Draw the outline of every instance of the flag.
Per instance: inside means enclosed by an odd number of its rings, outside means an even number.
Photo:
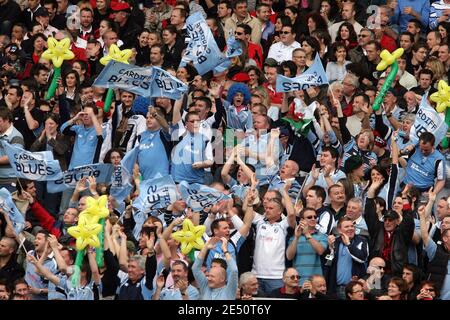
[[[222,200],[232,199],[229,195],[226,195],[221,192],[217,190],[201,184],[195,183],[189,185],[186,181],[182,181],[179,185],[179,188],[182,198],[191,209],[196,212],[202,211],[203,209],[211,206]]]
[[[133,202],[133,206],[139,210],[145,213],[153,211],[157,209],[166,208],[171,204],[177,200],[177,191],[176,186],[171,176],[165,176],[156,178],[142,181],[140,185],[140,193],[138,198]]]
[[[324,84],[328,84],[328,80],[319,55],[317,53],[314,62],[305,72],[298,76],[293,78],[289,78],[279,74],[277,75],[276,88],[276,92],[288,92],[298,90],[304,90],[309,88],[313,86],[319,86]]]
[[[81,180],[84,177],[88,177],[92,176],[96,178],[96,183],[102,183],[111,184],[111,180],[114,169],[113,164],[96,163],[98,164],[93,164],[76,167],[72,169],[62,172],[62,178],[54,181],[48,181],[47,186],[47,191],[50,193],[54,193],[61,192],[67,189],[71,188],[75,188],[77,182]]]
[[[184,93],[188,90],[188,87],[181,81],[166,71],[157,67],[153,67],[153,76],[151,84],[151,97],[163,97],[171,99],[176,100],[180,99]]]
[[[139,146],[135,146],[133,149],[126,153],[124,157],[121,161],[119,166],[115,168],[113,175],[112,183],[110,191],[111,195],[120,203],[130,194],[133,188],[130,180],[133,176],[133,169],[136,162],[139,151]]]
[[[186,27],[190,39],[187,46],[180,65],[182,67],[191,62],[201,76],[202,75],[215,68],[224,62],[226,58],[219,49],[213,35],[204,18],[199,11],[188,17],[186,21]]]
[[[242,48],[241,43],[233,36],[229,36],[228,40],[227,41],[227,48],[224,61],[214,69],[214,73],[220,73],[226,71],[231,65],[231,59],[229,58],[235,57],[241,55],[243,51]]]
[[[435,148],[439,144],[446,135],[448,129],[448,125],[446,124],[444,115],[439,113],[427,103],[427,95],[425,94],[422,98],[422,100],[416,115],[414,124],[411,128],[410,133],[410,140],[415,146],[419,141],[420,135],[424,132],[428,132],[432,133],[435,137]]]
[[[174,77],[169,73],[157,67],[145,68],[126,64],[115,61],[111,61],[102,71],[95,80],[93,85],[106,88],[117,88],[125,90],[147,98],[152,97],[166,97],[170,99],[179,99],[188,88],[183,82]]]
[[[9,191],[5,188],[0,188],[0,209],[6,213],[7,213],[12,223],[14,230],[18,234],[24,230],[25,224],[25,220],[22,214],[17,208],[15,204]]]
[[[10,144],[5,141],[1,141],[3,147],[13,170],[18,177],[35,181],[47,181],[60,179],[62,176],[62,172],[59,161],[53,159],[53,155],[51,151],[35,152],[31,152],[15,145]]]

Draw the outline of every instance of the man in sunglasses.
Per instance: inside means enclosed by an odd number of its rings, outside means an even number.
[[[300,290],[299,284],[300,276],[298,272],[295,268],[287,268],[283,273],[283,281],[284,285],[282,287],[275,290],[270,293],[269,296],[275,298],[294,299],[299,300],[301,295]]]
[[[304,281],[314,274],[322,275],[321,261],[320,257],[325,251],[328,245],[326,235],[317,231],[317,212],[312,208],[304,208],[300,214],[301,219],[299,224],[295,230],[294,236],[289,240],[290,244],[286,252],[287,259],[293,260],[293,266],[302,275],[302,279],[299,285],[303,285]]]

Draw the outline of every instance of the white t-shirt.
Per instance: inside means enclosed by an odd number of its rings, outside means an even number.
[[[260,214],[255,214],[255,218],[253,220],[253,224],[256,224],[256,234],[253,265],[252,271],[258,278],[271,279],[282,279],[282,275],[285,268],[285,259],[286,243],[287,229],[289,226],[287,219],[283,217],[281,221],[271,224]]]

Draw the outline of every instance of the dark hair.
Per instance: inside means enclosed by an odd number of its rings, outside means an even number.
[[[17,94],[17,96],[22,97],[23,95],[23,90],[20,86],[14,85],[12,85],[8,88],[11,89],[15,89]]]
[[[379,42],[375,40],[370,40],[366,45],[366,46],[369,45],[374,45],[376,50],[377,51],[381,51],[382,48],[380,42]]]
[[[264,74],[263,73],[260,68],[259,68],[256,66],[250,65],[252,66],[248,66],[244,71],[248,74],[250,71],[254,71],[256,74],[258,78],[258,84],[261,85],[265,82]]]
[[[433,72],[431,70],[427,69],[421,69],[419,72],[418,77],[421,78],[419,77],[423,74],[430,75],[430,76],[432,80],[434,75]]]
[[[417,52],[419,49],[424,48],[428,51],[428,46],[423,42],[420,41],[413,44],[415,45],[412,46],[412,50],[413,52]]]
[[[106,154],[105,153],[104,161],[102,162],[107,163],[111,163],[111,159],[110,158],[112,153],[115,152],[119,153],[122,159],[125,155],[123,151],[118,148],[113,148],[109,150],[108,150]]]
[[[221,4],[225,4],[228,10],[229,9],[233,9],[233,8],[230,1],[226,0],[222,0],[218,3]]]
[[[326,199],[326,192],[324,188],[318,185],[314,185],[308,190],[310,191],[314,191],[317,197],[321,198],[322,200],[322,204]]]
[[[67,87],[66,79],[68,75],[73,74],[75,77],[76,80],[75,89],[76,87],[75,91],[77,92],[79,88],[80,84],[80,77],[77,71],[76,71],[72,69],[65,73],[62,78],[62,83],[64,87]]]
[[[94,16],[94,13],[91,8],[87,7],[83,7],[80,11],[80,16],[82,12],[89,12],[93,15],[91,16]]]
[[[339,27],[335,41],[340,41],[342,40],[341,35],[341,31],[343,27],[346,27],[349,31],[349,39],[347,39],[351,42],[357,42],[357,35],[353,25],[349,22],[345,21],[347,22],[343,22]]]
[[[336,159],[335,162],[335,166],[338,167],[339,154],[337,150],[334,148],[330,146],[324,146],[322,149],[322,153],[327,151],[328,152],[329,152],[332,158]]]
[[[247,6],[247,0],[237,0],[234,2],[233,9],[236,9],[238,4],[240,4],[245,3]]]
[[[60,123],[60,118],[58,114],[54,113],[49,113],[45,115],[44,123],[49,119],[53,120],[58,126]]]
[[[316,26],[316,30],[320,29],[328,32],[328,26],[325,20],[324,19],[320,14],[321,13],[313,12],[311,13],[309,13],[306,17],[306,24],[310,18],[315,22]]]
[[[421,271],[416,265],[407,263],[407,264],[404,265],[403,268],[408,270],[412,272],[413,274],[413,282],[415,285],[419,283],[421,279],[422,275]]]
[[[228,223],[227,222],[225,218],[222,218],[214,220],[211,224],[211,230],[213,237],[215,234],[214,230],[218,229],[219,227],[220,222],[224,222]]]
[[[361,91],[362,92],[359,92],[355,93],[354,98],[357,97],[362,97],[365,104],[366,102],[369,106],[370,104],[370,100],[369,96]]]
[[[168,26],[164,27],[162,31],[168,31],[173,34],[177,34],[177,30],[175,26],[173,25],[166,25]],[[148,30],[147,32],[149,32]]]
[[[34,43],[38,38],[42,38],[46,43],[47,41],[47,37],[42,33],[39,33],[35,34],[33,37],[32,35],[31,41],[34,47]]]
[[[401,300],[405,300],[408,291],[408,287],[406,283],[402,278],[395,276],[389,280],[388,284],[390,283],[394,283],[399,289],[399,290],[401,293]]]
[[[216,263],[220,264],[221,267],[225,270],[227,270],[227,263],[224,259],[220,258],[213,258],[211,261],[211,265],[212,263]]]
[[[435,282],[430,280],[425,280],[420,283],[419,290],[420,290],[425,286],[429,286],[433,287],[435,294],[435,298],[439,298],[440,294],[440,290],[439,290],[438,286],[436,286]]]
[[[350,299],[349,295],[353,294],[353,288],[357,285],[361,286],[362,288],[362,284],[358,281],[354,280],[351,280],[345,287],[345,296],[347,300],[351,300]]]
[[[420,136],[419,141],[425,144],[430,143],[433,145],[435,144],[435,137],[432,133],[428,132],[423,132]]]
[[[313,51],[311,56],[313,60],[314,58],[319,51],[320,53],[320,45],[319,41],[316,38],[308,36],[306,37],[304,37],[301,41],[302,43],[305,42],[312,47]]]
[[[182,260],[176,260],[172,263],[172,267],[178,265],[182,266],[183,270],[183,271],[188,272],[189,268],[187,264],[187,263]]]
[[[7,121],[11,122],[13,121],[13,117],[12,112],[8,109],[10,108],[4,107],[0,107],[0,118],[4,120],[9,120]]]
[[[310,211],[312,211],[317,214],[317,212],[314,208],[308,207],[306,207],[302,209],[299,215],[301,217],[299,218],[304,218],[304,216],[305,212]]]
[[[382,185],[376,190],[375,194],[377,195],[384,186],[387,182],[388,184],[389,176],[386,170],[378,165],[376,165],[370,169],[368,175],[369,185],[368,183],[367,190],[369,189],[371,185],[373,181],[372,182],[371,174],[372,170],[376,170],[377,172],[383,176],[384,180]]]
[[[211,109],[212,105],[211,99],[207,97],[198,97],[197,100],[202,101],[206,103],[208,109]]]
[[[285,26],[291,26],[291,21],[289,17],[283,14],[281,14],[277,16],[276,20],[278,20],[279,19],[281,23],[282,27]]]
[[[247,35],[251,35],[252,29],[248,24],[244,24],[240,23],[242,24],[238,24],[236,28],[242,28],[244,30],[244,34]]]
[[[336,62],[337,60],[336,54],[338,50],[342,48],[345,49],[346,53],[347,54],[348,54],[346,45],[342,42],[338,41],[333,43],[330,49],[330,56],[329,61],[332,62]]]
[[[295,77],[297,72],[297,67],[293,61],[291,60],[285,60],[287,61],[283,61],[280,66],[284,73],[284,68],[286,68],[288,69],[290,74],[288,77]]]
[[[340,218],[337,225],[337,228],[340,228],[343,222],[349,221],[353,223],[353,221],[350,217],[344,216]]]
[[[325,46],[329,46],[331,42],[331,37],[327,30],[321,29],[315,29],[311,34],[311,36],[315,37],[322,41],[324,41],[323,42]]]
[[[421,21],[417,19],[413,18],[414,19],[411,19],[407,22],[409,23],[407,24],[412,23],[414,24],[416,28],[418,28],[422,29],[423,27]]]

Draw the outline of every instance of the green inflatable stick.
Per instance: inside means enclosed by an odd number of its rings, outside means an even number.
[[[398,72],[398,64],[396,60],[391,66],[391,70],[388,75],[380,91],[376,97],[376,98],[372,107],[374,111],[379,111],[380,107],[384,100],[384,98],[392,84]]]
[[[83,250],[77,252],[75,263],[75,269],[73,274],[71,278],[72,283],[72,287],[75,288],[79,286],[80,278],[80,274],[84,256],[85,252],[84,248]]]
[[[99,220],[99,222],[102,227],[100,232],[98,236],[99,237],[100,247],[98,248],[96,248],[96,261],[99,268],[103,268],[104,264],[104,260],[103,255],[104,251],[104,235],[105,219],[103,218]]]
[[[45,98],[47,101],[51,99],[54,95],[58,86],[58,81],[61,75],[61,68],[56,68],[55,66],[54,71],[54,72],[52,80],[46,95]]]
[[[109,88],[107,92],[107,93],[104,105],[104,112],[107,113],[108,113],[114,96],[114,90],[111,88]]]
[[[446,110],[445,117],[445,121],[446,123],[449,127],[450,129],[450,108],[447,108]],[[444,137],[441,142],[441,146],[445,149],[447,149],[449,145],[449,142],[447,137]]]

